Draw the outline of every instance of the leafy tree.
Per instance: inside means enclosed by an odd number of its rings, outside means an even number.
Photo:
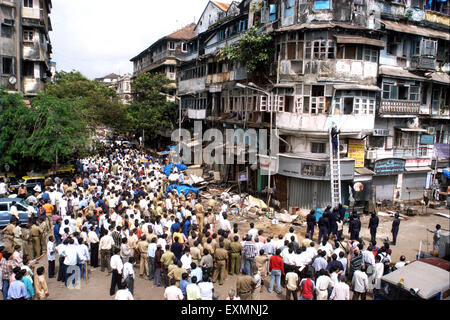
[[[72,153],[74,147],[80,150],[84,150],[88,145],[89,132],[87,129],[87,124],[79,112],[79,101],[67,98],[63,99],[42,93],[32,100],[32,104],[35,114],[35,120],[32,128],[32,132],[28,140],[30,148],[30,153],[44,162],[53,162],[57,157],[62,160],[68,160]]]
[[[0,87],[0,162],[16,165],[20,159],[30,156],[30,152],[28,142],[28,138],[31,133],[32,124],[34,123],[35,115],[33,110],[26,106],[21,95],[17,94],[10,94]]]
[[[241,37],[237,45],[223,47],[218,54],[220,60],[224,60],[227,59],[233,62],[238,62],[245,66],[250,78],[255,80],[257,82],[262,82],[263,78],[267,80],[267,74],[269,74],[270,66],[274,52],[273,40],[271,36],[263,33],[259,34],[256,28],[254,27],[246,31]]]
[[[130,127],[135,133],[140,134],[145,130],[145,136],[150,137],[159,135],[168,130],[173,130],[177,115],[177,111],[176,104],[167,101],[167,97],[164,95],[169,89],[170,80],[161,74],[152,75],[148,73],[139,74],[132,84],[132,90],[136,100],[128,106],[128,114],[130,121]]]
[[[46,86],[46,90],[47,94],[60,98],[66,99],[66,98],[78,101],[80,115],[86,122],[92,128],[102,125],[121,131],[125,131],[128,125],[128,120],[126,114],[126,106],[120,103],[119,98],[114,89],[108,87],[96,81],[90,80],[85,77],[80,73],[75,71],[69,72],[56,72],[55,79],[55,83]]]

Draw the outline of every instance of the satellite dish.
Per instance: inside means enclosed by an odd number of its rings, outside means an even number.
[[[8,82],[12,85],[15,85],[17,81],[16,77],[15,76],[11,76],[8,81],[10,81]]]
[[[364,185],[362,183],[358,182],[356,182],[353,187],[356,192],[360,192],[364,190]]]

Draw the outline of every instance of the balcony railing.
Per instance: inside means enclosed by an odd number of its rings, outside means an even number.
[[[416,70],[435,70],[436,68],[435,64],[436,60],[436,58],[432,57],[420,56],[416,56],[418,57],[412,57],[411,60],[411,69]]]
[[[419,148],[415,148],[397,149],[397,148],[393,150],[393,157],[403,158],[407,159],[418,158],[425,158],[429,156],[429,150],[425,148]]]
[[[382,100],[381,103],[380,110],[380,114],[399,114],[414,115],[419,114],[420,103],[417,101],[412,101],[392,100]]]

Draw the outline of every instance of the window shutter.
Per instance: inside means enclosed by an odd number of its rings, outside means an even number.
[[[259,111],[267,111],[268,109],[268,100],[266,95],[262,95],[261,97],[260,95],[260,102]]]
[[[311,96],[311,94],[312,86],[310,85],[304,85],[303,91],[304,89],[303,95],[306,96]]]
[[[295,109],[297,113],[302,113],[303,111],[303,101],[302,96],[295,96]]]
[[[276,106],[278,107],[278,110],[274,109],[274,111],[283,112],[284,112],[285,101],[285,97],[283,96],[277,96],[278,99],[277,102]]]

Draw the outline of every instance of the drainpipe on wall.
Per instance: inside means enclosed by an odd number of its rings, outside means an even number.
[[[21,71],[22,57],[23,53],[22,46],[22,1],[18,0],[16,4],[17,16],[16,42],[16,53],[17,51],[16,58],[16,71],[17,87],[17,91],[23,94],[23,88]]]

